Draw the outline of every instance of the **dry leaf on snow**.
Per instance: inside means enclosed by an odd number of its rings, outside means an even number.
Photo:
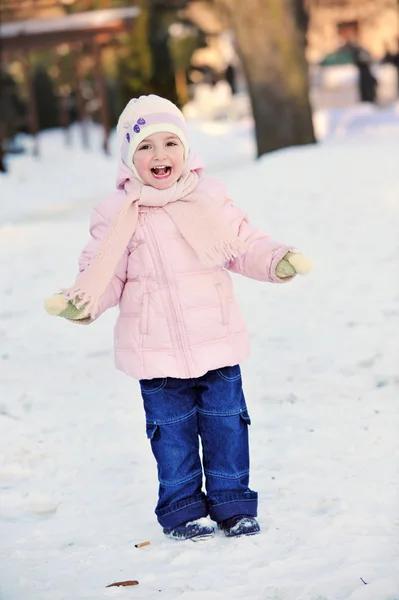
[[[108,589],[108,587],[123,586],[134,586],[139,584],[140,583],[136,580],[126,580],[128,581],[115,582],[106,586]]]

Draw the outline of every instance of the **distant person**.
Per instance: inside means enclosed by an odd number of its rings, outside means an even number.
[[[235,67],[231,64],[229,64],[226,70],[225,76],[226,80],[230,87],[232,95],[234,95],[237,93],[236,72]]]
[[[17,87],[15,82],[11,76],[7,73],[0,71],[0,87],[1,91],[0,98],[0,172],[7,173],[7,167],[5,159],[6,150],[9,153],[13,141],[18,131],[20,117],[23,111],[22,106],[17,94]]]
[[[399,51],[395,52],[391,52],[387,51],[386,54],[382,60],[382,63],[388,64],[392,64],[396,69],[397,73],[397,84],[398,96],[399,94]]]
[[[354,64],[358,68],[359,76],[359,94],[361,102],[368,102],[375,103],[377,98],[377,80],[372,73],[371,66],[372,60],[369,52],[354,42],[349,42],[342,48],[349,50],[352,55]]]
[[[279,283],[310,270],[310,261],[289,246],[280,243],[250,225],[244,212],[233,204],[221,182],[204,174],[204,165],[189,148],[185,119],[180,110],[168,100],[151,95],[131,100],[120,115],[117,128],[120,153],[117,191],[97,204],[92,213],[90,231],[92,237],[80,256],[78,278],[71,288],[48,299],[45,304],[47,312],[81,323],[91,323],[107,309],[118,304],[120,309],[115,332],[115,351],[116,367],[139,381],[145,410],[147,433],[158,466],[159,492],[156,514],[165,535],[175,540],[200,539],[214,535],[214,525],[206,518],[209,514],[228,538],[260,532],[257,516],[258,494],[249,488],[249,460],[248,427],[250,421],[244,396],[239,363],[249,354],[246,328],[235,299],[229,270],[265,282]],[[199,436],[202,443],[202,464],[199,449]],[[202,490],[204,470],[206,495]]]

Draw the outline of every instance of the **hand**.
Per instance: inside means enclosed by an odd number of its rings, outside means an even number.
[[[85,307],[80,308],[76,308],[74,304],[66,299],[62,293],[58,293],[46,299],[44,303],[44,308],[50,315],[63,317],[69,320],[80,320],[87,319],[87,315],[84,314]]]
[[[296,253],[288,252],[283,259],[279,261],[276,267],[276,275],[281,279],[295,276],[297,274],[306,275],[311,271],[312,267],[312,263],[310,259],[300,253]]]

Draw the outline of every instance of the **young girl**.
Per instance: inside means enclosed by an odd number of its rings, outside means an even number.
[[[185,120],[180,110],[166,99],[151,95],[131,100],[121,114],[117,128],[121,154],[116,193],[97,204],[91,216],[91,239],[81,254],[79,265],[80,272],[74,286],[48,299],[45,304],[47,312],[81,323],[90,323],[107,309],[119,303],[120,311],[115,330],[115,360],[117,368],[139,380],[145,409],[147,433],[158,466],[159,496],[155,512],[165,534],[174,539],[197,539],[213,536],[214,527],[208,515],[228,537],[255,534],[260,530],[257,520],[257,493],[249,488],[248,412],[243,392],[239,363],[248,355],[248,342],[245,324],[236,303],[229,271],[262,281],[279,282],[310,271],[310,261],[291,248],[275,241],[250,225],[244,213],[232,204],[224,187],[218,180],[204,176],[202,162],[189,150]],[[199,449],[199,437],[202,445],[202,462]],[[204,471],[206,493],[202,491]]]

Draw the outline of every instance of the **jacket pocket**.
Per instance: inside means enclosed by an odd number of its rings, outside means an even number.
[[[221,308],[222,324],[227,325],[229,321],[229,314],[228,301],[221,281],[216,277],[215,285],[218,293]]]
[[[149,297],[149,293],[144,293],[143,297],[143,301],[141,314],[140,327],[140,333],[143,334],[147,334],[148,332],[148,325]]]

